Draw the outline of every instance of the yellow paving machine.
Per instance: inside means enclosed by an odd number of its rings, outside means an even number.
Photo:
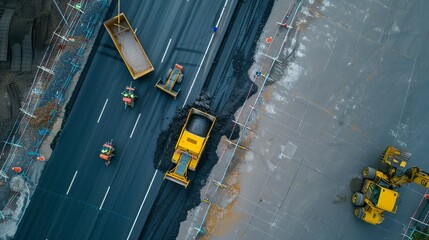
[[[173,69],[169,69],[168,73],[164,81],[158,80],[155,86],[159,89],[167,93],[175,98],[177,97],[177,96],[180,91],[180,89],[177,91],[174,90],[176,83],[181,83],[181,82],[183,78],[183,66],[180,65],[176,63]]]
[[[187,173],[188,169],[195,171],[212,129],[216,120],[214,116],[194,108],[192,108],[189,113],[178,140],[175,147],[175,151],[172,158],[172,162],[176,164],[174,168],[166,172],[164,178],[179,184],[186,188],[190,181],[187,177]]]

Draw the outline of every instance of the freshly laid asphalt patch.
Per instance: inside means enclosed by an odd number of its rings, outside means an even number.
[[[239,130],[235,128],[232,133],[234,114],[242,105],[247,98],[257,92],[257,87],[248,77],[247,70],[252,66],[256,43],[270,13],[274,1],[261,1],[239,2],[218,54],[214,60],[214,65],[204,85],[204,91],[196,102],[177,111],[175,116],[168,128],[161,133],[158,139],[154,160],[154,167],[163,172],[170,169],[174,166],[170,160],[173,154],[175,145],[190,108],[195,107],[217,117],[216,122],[197,168],[195,172],[190,171],[188,176],[191,181],[187,189],[175,183],[164,181],[147,220],[139,239],[175,239],[179,231],[180,223],[186,219],[187,211],[197,206],[201,201],[199,192],[206,182],[212,168],[218,162],[218,157],[215,152],[222,136],[226,135],[231,139],[237,139]]]

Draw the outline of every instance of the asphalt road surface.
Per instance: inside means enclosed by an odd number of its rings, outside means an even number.
[[[212,27],[216,25],[226,1],[123,1],[120,7],[129,20],[154,66],[155,71],[133,82],[139,96],[135,109],[124,109],[120,93],[132,79],[107,33],[102,29],[102,38],[70,115],[67,123],[45,170],[42,178],[18,229],[15,239],[116,239],[137,238],[148,215],[164,176],[153,168],[152,160],[159,132],[167,127],[177,108],[182,107],[189,92],[188,102],[195,100],[203,85],[211,66],[211,61],[215,56],[228,22],[236,1],[228,1],[220,23],[218,32],[214,35],[211,47],[207,49],[212,36]],[[154,88],[155,81],[165,76],[168,70],[176,62],[184,66],[185,77],[181,85],[180,94],[175,101],[168,95]],[[117,151],[110,167],[106,167],[98,155],[102,144],[112,138]],[[205,60],[194,83],[193,80],[203,59]]]
[[[179,223],[185,221],[188,211],[200,203],[200,189],[206,184],[209,173],[218,160],[216,150],[222,135],[230,136],[233,126],[234,114],[243,104],[252,84],[247,71],[252,66],[255,46],[267,18],[271,11],[273,1],[260,0],[242,1],[238,2],[234,13],[224,38],[218,54],[213,61],[217,64],[211,69],[202,90],[210,96],[209,107],[208,111],[217,118],[216,122],[199,163],[196,171],[189,173],[190,184],[186,190],[180,186],[168,181],[164,181],[150,214],[149,218],[144,227],[139,239],[175,239],[179,230]],[[171,139],[166,144],[158,143],[158,149],[155,155],[160,159],[169,160],[173,152],[174,145],[179,134],[180,128],[172,126],[167,130],[162,132],[160,139]],[[182,127],[188,110],[184,110],[177,115],[173,122]],[[167,146],[165,151],[161,146]],[[253,86],[255,92],[257,87]],[[233,134],[233,138],[238,135]],[[179,235],[178,239],[183,239]]]

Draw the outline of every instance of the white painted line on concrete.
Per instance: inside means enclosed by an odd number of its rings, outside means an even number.
[[[137,124],[139,121],[141,114],[141,112],[138,116],[138,117],[135,123],[129,138],[132,138],[134,132]]]
[[[66,195],[68,195],[72,185],[73,185],[73,183],[78,172],[77,170],[74,175],[70,184],[66,193]]]
[[[165,51],[161,60],[161,64],[162,63],[166,55],[168,49],[170,45],[172,39],[170,37],[170,39],[167,46]]]
[[[108,100],[107,98],[101,112],[97,121],[98,124],[104,111],[107,103],[108,101]]]
[[[109,186],[106,192],[101,204],[99,208],[100,211],[102,207],[109,192],[110,188],[110,186]]]
[[[148,189],[145,195],[143,200],[136,217],[134,221],[131,229],[128,235],[127,240],[130,238],[132,232],[134,227],[135,227],[136,222],[139,216],[146,199],[149,192],[151,188],[153,182],[158,171],[159,170],[156,170],[151,181]]]
[[[215,35],[215,32],[213,32],[210,40],[200,64],[196,74],[194,78],[190,88],[183,104],[182,109],[186,104],[193,87],[195,82],[197,78],[201,68],[206,56],[209,49],[212,43],[213,39]],[[228,2],[228,0],[227,0],[224,5],[221,13],[215,27],[218,28],[219,24],[225,9]]]

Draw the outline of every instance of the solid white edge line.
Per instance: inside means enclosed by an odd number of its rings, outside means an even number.
[[[135,123],[132,131],[129,138],[132,138],[134,132],[137,124],[139,121],[139,119],[141,115],[141,112],[138,116],[138,117]]]
[[[99,208],[100,211],[102,207],[109,192],[110,188],[110,186],[109,186],[106,192],[101,204]]]
[[[168,50],[172,39],[170,37],[170,39],[167,46],[165,51],[161,60],[161,64],[162,63],[166,55],[167,51]]]
[[[209,44],[206,50],[202,60],[200,64],[196,74],[194,78],[190,88],[183,104],[182,109],[186,104],[193,87],[195,82],[197,78],[203,63],[205,59],[207,53],[210,47],[212,41],[214,37],[215,33],[213,33],[210,40]]]
[[[215,32],[213,32],[211,38],[209,42],[208,47],[207,47],[202,60],[200,64],[196,74],[194,78],[190,88],[186,97],[183,105],[182,108],[186,105],[188,99],[199,73],[205,59],[207,53],[210,47],[212,42],[215,35]],[[225,9],[228,2],[228,0],[227,0],[224,5],[219,18],[216,24],[216,28],[218,27],[223,14]]]
[[[97,121],[98,124],[104,111],[107,103],[108,101],[108,100],[107,98],[101,112]]]
[[[70,184],[66,193],[66,195],[68,195],[70,190],[72,186],[76,176],[78,172],[77,170],[74,175]]]
[[[134,227],[135,227],[136,222],[139,216],[145,201],[150,190],[155,177],[158,171],[159,170],[156,170],[151,181],[148,189],[143,200],[136,217],[134,221],[131,229],[128,235],[127,240],[130,238],[132,232]]]

